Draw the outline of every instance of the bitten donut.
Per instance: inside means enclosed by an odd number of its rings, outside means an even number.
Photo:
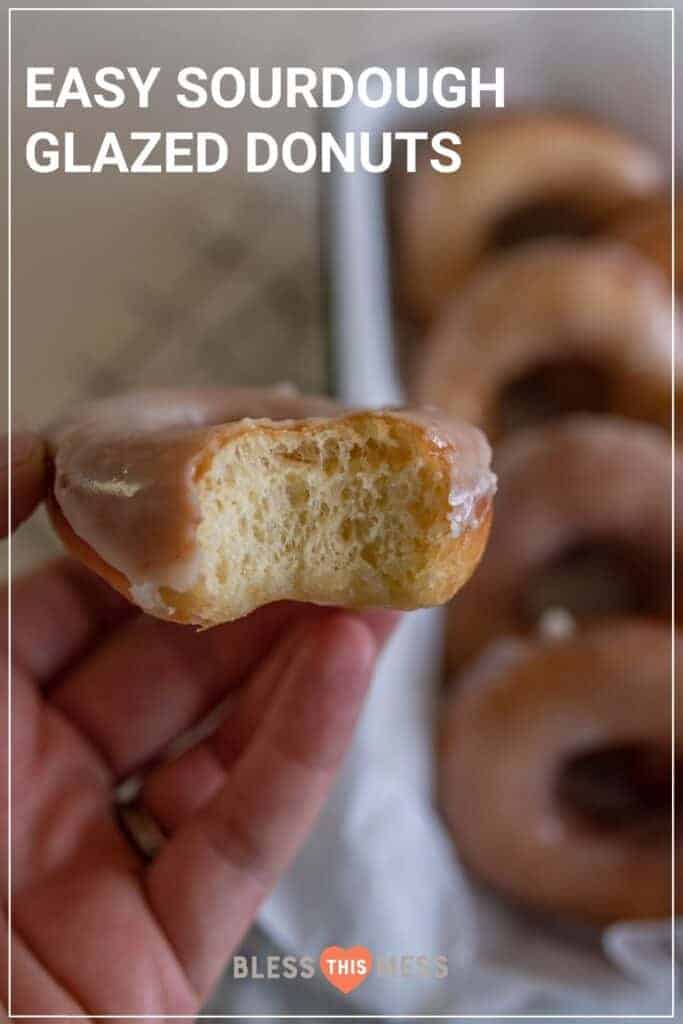
[[[623,619],[554,643],[518,646],[486,667],[484,662],[452,692],[441,719],[438,773],[438,801],[460,857],[473,872],[514,900],[544,911],[600,922],[670,916],[671,912],[671,747],[672,727],[671,630],[663,624]],[[677,759],[680,755],[682,681],[679,672],[675,678]],[[683,909],[679,890],[676,911]]]
[[[548,111],[500,115],[468,124],[462,130],[462,165],[456,173],[441,174],[426,166],[406,179],[397,197],[397,221],[401,294],[417,320],[430,321],[450,294],[458,289],[475,268],[499,251],[529,239],[559,235],[582,236],[599,232],[624,204],[660,189],[664,178],[656,157],[641,145],[588,117]]]
[[[628,247],[610,243],[589,245],[569,242],[539,242],[511,251],[484,270],[448,305],[421,350],[415,370],[415,395],[418,403],[432,403],[485,429],[490,438],[499,439],[516,429],[574,411],[617,413],[670,426],[671,414],[671,296],[662,278],[643,257]],[[677,386],[681,379],[681,363],[677,360],[675,369]]]
[[[634,246],[663,271],[669,283],[671,279],[672,231],[672,207],[670,195],[659,195],[658,196],[629,205],[628,211],[612,225],[611,234]],[[683,291],[683,262],[678,258],[674,281],[677,292]],[[680,254],[683,243],[683,227],[679,216],[676,220],[676,252]]]
[[[571,417],[540,429],[521,433],[501,448],[496,466],[499,484],[496,515],[485,561],[465,592],[454,601],[449,611],[448,654],[450,669],[456,670],[500,635],[524,636],[557,625],[556,609],[580,625],[616,615],[639,615],[669,619],[671,604],[671,451],[669,437],[655,427],[607,417]],[[683,517],[678,513],[675,524],[677,551],[683,542]]]
[[[488,533],[495,479],[489,468],[490,451],[482,434],[468,425],[407,411],[347,412],[330,402],[281,392],[225,391],[221,392],[155,392],[132,395],[88,405],[51,433],[50,446],[54,461],[53,522],[67,547],[143,609],[159,617],[206,626],[235,619],[268,602],[284,599],[330,604],[408,608],[443,603],[467,580],[480,558]]]

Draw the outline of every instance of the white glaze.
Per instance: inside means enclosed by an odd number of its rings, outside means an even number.
[[[170,612],[160,588],[185,592],[197,584],[200,568],[196,531],[200,513],[193,486],[194,474],[204,458],[231,437],[264,426],[293,427],[302,421],[354,416],[329,400],[298,395],[289,390],[259,391],[246,389],[229,391],[147,392],[87,404],[48,433],[55,465],[55,498],[70,528],[110,566],[126,576],[133,600],[148,611]],[[491,451],[482,433],[468,425],[417,411],[385,410],[376,414],[413,422],[425,432],[425,440],[445,453],[451,467],[450,522],[454,537],[480,525],[495,489],[495,478],[489,468]]]

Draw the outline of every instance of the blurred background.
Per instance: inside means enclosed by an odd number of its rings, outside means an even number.
[[[245,176],[238,158],[219,175],[37,175],[26,170],[24,140],[33,130],[76,131],[86,141],[108,130],[214,130],[236,141],[252,128],[276,134],[321,128],[319,112],[302,109],[187,111],[175,104],[174,76],[180,66],[321,65],[504,64],[510,95],[520,104],[591,112],[653,153],[665,169],[660,192],[667,196],[671,145],[670,14],[643,10],[583,13],[494,11],[393,13],[153,12],[105,13],[88,4],[77,13],[16,11],[12,20],[12,420],[16,427],[41,427],[80,399],[147,387],[294,384],[305,391],[341,390],[344,399],[379,404],[413,392],[400,367],[415,366],[414,349],[428,329],[416,323],[400,276],[398,182],[365,175],[321,181],[317,173]],[[248,951],[311,953],[329,942],[366,942],[386,952],[448,954],[453,965],[449,985],[437,992],[421,981],[400,988],[375,978],[346,1001],[319,984],[238,985],[227,976],[210,1009],[215,1013],[645,1013],[670,1012],[672,935],[665,919],[639,927],[579,928],[536,919],[472,888],[431,805],[434,712],[440,680],[443,618],[421,613],[384,664],[358,737],[355,764],[344,775],[319,829],[246,943]],[[159,66],[172,72],[157,83],[152,111],[25,110],[25,66]],[[13,571],[23,572],[59,550],[42,512],[19,530],[13,546]],[[381,127],[383,122],[352,109],[324,127]],[[348,909],[347,894],[357,883],[365,905]],[[333,884],[325,875],[331,858],[341,866]],[[423,664],[429,662],[430,690],[425,697]],[[670,496],[664,488],[652,499],[665,506]],[[398,755],[389,740],[398,734],[403,742]]]
[[[290,379],[306,390],[319,390],[326,385],[326,329],[322,323],[319,255],[320,183],[315,173],[295,175],[279,170],[246,178],[236,161],[219,175],[36,175],[25,167],[22,144],[34,130],[77,130],[86,142],[107,130],[218,130],[237,140],[250,126],[282,136],[292,130],[314,130],[315,110],[183,110],[174,102],[173,74],[157,83],[153,113],[124,110],[25,110],[23,69],[29,64],[88,67],[159,64],[172,70],[191,63],[214,68],[226,63],[361,66],[375,61],[378,52],[397,63],[433,46],[452,48],[454,61],[505,46],[506,31],[521,15],[485,12],[459,15],[335,14],[119,14],[93,13],[98,5],[83,5],[83,13],[16,13],[13,17],[13,416],[17,425],[46,423],[78,397],[155,384],[263,384]],[[554,62],[599,61],[599,50],[610,37],[610,19],[630,16],[595,14],[568,51],[554,54]],[[14,547],[18,569],[49,553],[54,542],[42,523],[31,523],[21,531]],[[627,116],[629,90],[648,89],[635,66],[623,63],[613,84],[615,110]],[[660,45],[668,29],[668,14],[648,20],[644,46]],[[666,130],[666,119],[654,118],[643,124],[644,133]],[[547,14],[526,21],[532,37]]]
[[[246,177],[237,158],[220,175],[36,175],[26,169],[22,145],[33,130],[77,130],[86,141],[108,130],[216,130],[237,141],[250,128],[283,135],[292,130],[315,130],[315,110],[184,110],[175,103],[174,72],[156,84],[153,113],[130,110],[25,110],[24,68],[29,65],[96,67],[158,64],[172,71],[192,63],[209,68],[232,62],[241,66],[360,64],[379,50],[443,37],[449,15],[433,14],[425,21],[414,16],[295,14],[96,14],[88,4],[81,13],[15,14],[13,18],[13,211],[14,257],[13,370],[14,420],[19,426],[47,422],[77,398],[130,388],[178,383],[259,385],[288,380],[311,392],[326,389],[326,332],[322,320],[319,242],[320,192],[316,173],[296,175],[277,169],[268,174]],[[26,567],[55,548],[45,523],[33,522],[20,532],[15,545],[16,568]],[[501,19],[488,14],[470,26],[475,32]]]

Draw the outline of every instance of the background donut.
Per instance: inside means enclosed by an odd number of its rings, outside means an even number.
[[[671,279],[672,233],[672,203],[670,194],[664,194],[629,204],[624,214],[616,220],[610,232],[613,236],[631,244],[663,271],[669,283]],[[675,247],[679,256],[674,277],[675,290],[680,293],[683,288],[683,266],[680,257],[683,245],[683,227],[680,217],[676,217],[675,234]]]
[[[645,147],[590,117],[553,111],[500,114],[468,124],[462,165],[456,174],[437,174],[428,168],[408,177],[397,199],[397,244],[401,300],[417,321],[431,321],[451,293],[457,292],[471,272],[500,251],[533,238],[567,235],[581,237],[601,232],[618,211],[632,200],[654,193],[664,182],[657,159]]]
[[[668,626],[638,621],[624,621],[590,629],[564,641],[528,646],[466,678],[451,695],[441,719],[438,774],[438,801],[460,857],[477,875],[512,899],[537,909],[598,922],[669,916],[671,912],[671,632]],[[680,757],[682,679],[676,675],[676,758]],[[683,908],[679,887],[676,910]]]
[[[497,464],[499,483],[496,514],[486,557],[469,586],[449,607],[448,664],[453,673],[500,635],[529,636],[541,627],[546,612],[564,608],[578,625],[616,615],[641,615],[669,621],[671,610],[671,451],[668,437],[655,427],[605,417],[575,417],[536,430],[521,433],[500,449]],[[683,541],[683,517],[677,513],[675,524],[677,551]]]
[[[467,287],[447,306],[415,359],[415,396],[422,403],[432,403],[483,427],[494,441],[520,427],[532,425],[552,417],[578,411],[616,413],[671,426],[671,297],[662,279],[641,256],[625,246],[607,243],[541,242],[522,247],[500,257],[470,281]],[[680,362],[676,362],[676,381],[681,382]]]

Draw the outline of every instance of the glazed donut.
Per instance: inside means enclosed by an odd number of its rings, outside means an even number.
[[[497,440],[516,429],[571,412],[612,412],[671,426],[671,298],[660,275],[633,250],[623,245],[540,241],[501,256],[477,277],[447,306],[419,355],[414,392],[419,404],[432,403],[485,429],[488,435]],[[677,385],[682,377],[679,360],[675,368]]]
[[[50,506],[53,522],[68,549],[146,611],[161,618],[207,626],[235,619],[266,603],[282,599],[349,606],[415,607],[443,603],[473,573],[487,539],[495,479],[489,469],[490,451],[481,433],[465,424],[405,411],[348,412],[328,401],[283,393],[235,390],[222,392],[148,392],[88,405],[50,432],[50,449],[54,462],[54,486]]]
[[[672,226],[671,199],[669,195],[659,195],[630,205],[627,213],[620,218],[612,225],[611,234],[634,246],[665,273],[667,282],[671,282]],[[674,278],[677,292],[683,291],[683,265],[679,257]],[[681,253],[683,245],[683,227],[680,218],[676,218],[676,252]]]
[[[465,591],[450,607],[447,643],[449,668],[456,670],[500,635],[531,636],[536,629],[553,628],[553,609],[564,609],[575,623],[582,625],[616,615],[651,616],[668,620],[671,613],[671,447],[666,434],[654,427],[608,417],[571,417],[539,429],[521,433],[502,447],[496,465],[499,481],[496,516],[485,561]],[[677,551],[683,541],[683,516],[677,515],[675,526]]]
[[[641,145],[588,117],[548,111],[500,115],[469,124],[462,132],[462,167],[454,174],[441,174],[424,165],[417,174],[408,175],[396,198],[400,292],[417,321],[430,321],[439,311],[444,301],[477,266],[501,250],[530,239],[560,235],[580,237],[599,232],[625,203],[658,190],[664,181],[657,159]]]
[[[473,872],[515,901],[546,911],[599,922],[667,916],[671,914],[671,630],[667,625],[637,620],[618,620],[555,643],[521,646],[472,672],[450,696],[442,717],[439,741],[438,802],[460,857]],[[676,673],[677,758],[683,721],[681,675]],[[683,909],[680,889],[675,909]]]

